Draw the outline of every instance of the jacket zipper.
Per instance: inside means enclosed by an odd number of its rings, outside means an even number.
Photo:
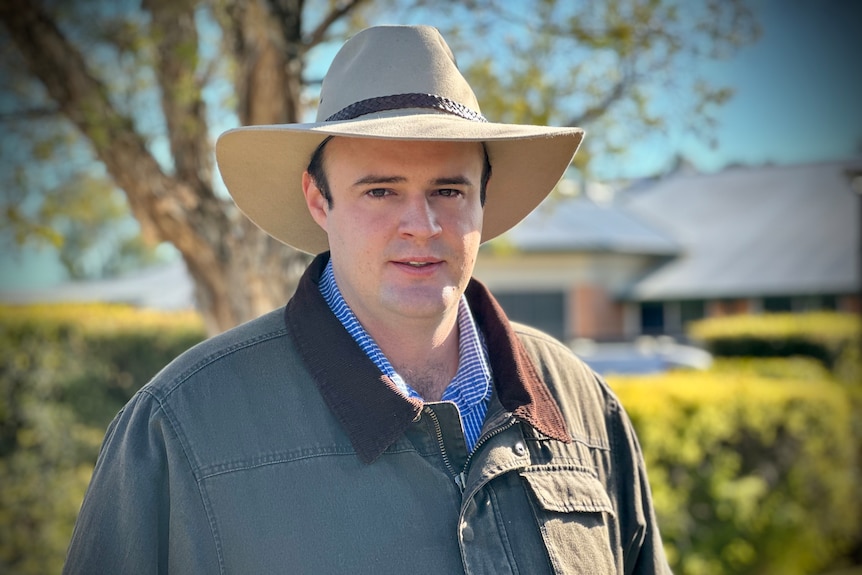
[[[517,418],[511,416],[504,424],[492,430],[479,438],[473,449],[468,455],[465,461],[463,469],[457,476],[455,480],[462,493],[465,489],[466,485],[466,474],[474,453],[478,450],[478,448],[492,438],[514,426],[517,422]]]
[[[455,478],[455,483],[458,484],[458,474],[452,465],[445,448],[441,426],[435,412],[430,408],[426,406],[423,410],[427,413],[433,422],[438,443],[444,463],[449,471],[451,476]],[[458,485],[462,492],[464,488]]]
[[[433,410],[426,406],[423,410],[428,414],[434,424],[435,432],[444,463],[462,494],[466,486],[466,473],[474,453],[478,450],[478,448],[492,438],[515,425],[518,420],[514,417],[509,418],[505,424],[480,437],[473,449],[468,455],[463,468],[460,473],[455,470],[448,456],[443,439],[442,429],[439,423],[439,420]]]

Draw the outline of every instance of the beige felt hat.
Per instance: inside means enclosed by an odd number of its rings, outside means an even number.
[[[217,140],[216,153],[220,173],[237,206],[256,224],[273,237],[300,250],[314,254],[329,250],[327,235],[310,216],[301,190],[301,176],[317,146],[329,136],[340,136],[402,140],[485,141],[493,173],[487,189],[482,238],[484,242],[508,230],[524,218],[549,194],[569,165],[583,137],[582,129],[490,123],[482,116],[475,95],[459,71],[448,45],[436,29],[428,26],[380,26],[363,30],[346,42],[335,57],[323,81],[316,122],[242,127],[227,131]]]

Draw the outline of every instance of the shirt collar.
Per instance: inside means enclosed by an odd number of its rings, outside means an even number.
[[[487,354],[475,325],[466,297],[462,295],[459,302],[457,318],[459,333],[459,364],[454,378],[443,394],[443,399],[454,401],[460,410],[464,410],[484,399],[489,391],[491,376]],[[375,364],[381,372],[390,378],[405,395],[423,399],[397,372],[376,342],[361,324],[345,300],[336,282],[331,258],[326,265],[318,280],[320,290],[329,307],[362,350]]]
[[[404,396],[390,378],[382,373],[361,349],[331,310],[319,290],[319,278],[329,259],[328,252],[316,257],[302,277],[294,295],[285,308],[285,323],[296,347],[314,379],[325,402],[344,429],[362,461],[370,463],[400,437],[408,426],[421,412],[422,400]],[[480,282],[472,279],[465,293],[478,328],[484,335],[488,347],[495,388],[500,402],[504,408],[548,437],[569,443],[569,432],[558,406],[498,304]]]

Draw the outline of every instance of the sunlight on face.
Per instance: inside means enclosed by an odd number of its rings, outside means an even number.
[[[480,186],[484,157],[481,143],[471,142],[403,141],[343,138],[337,137],[327,144],[324,153],[324,166],[332,199],[331,209],[307,176],[304,181],[307,201],[313,217],[328,234],[336,280],[348,304],[364,325],[393,325],[410,319],[436,321],[454,317],[458,302],[471,276],[481,239],[483,213],[480,198]]]

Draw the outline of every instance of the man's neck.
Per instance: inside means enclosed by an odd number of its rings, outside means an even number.
[[[414,322],[410,324],[400,324],[397,329],[384,329],[366,326],[368,331],[399,375],[418,393],[427,401],[439,401],[447,387],[457,372],[460,357],[457,309],[454,314],[443,323],[431,325]]]

